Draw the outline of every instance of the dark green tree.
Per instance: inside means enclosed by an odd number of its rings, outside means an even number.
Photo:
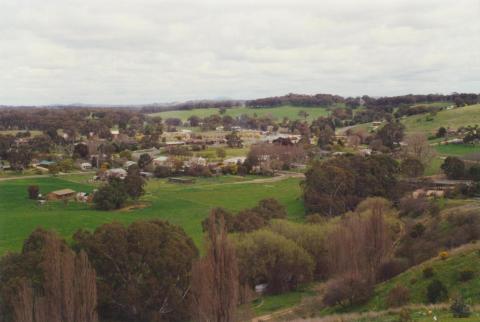
[[[132,322],[155,321],[174,321],[187,320],[187,302],[190,286],[190,275],[193,260],[198,257],[198,252],[191,238],[187,236],[183,229],[170,223],[156,220],[156,221],[137,221],[127,227],[119,223],[114,223],[102,225],[93,232],[85,231],[79,231],[74,235],[75,247],[86,251],[97,273],[98,305],[98,312],[103,320],[127,321]]]
[[[465,173],[465,163],[460,159],[456,157],[452,157],[450,156],[446,158],[441,166],[441,168],[446,175],[449,179],[461,179],[464,177]]]
[[[112,178],[109,183],[101,187],[94,193],[93,200],[94,207],[99,210],[110,210],[122,208],[129,197],[126,191],[125,186],[122,180],[117,178]]]

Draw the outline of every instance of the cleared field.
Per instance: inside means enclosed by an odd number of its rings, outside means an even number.
[[[448,110],[444,110],[439,112],[429,120],[430,116],[427,114],[417,115],[406,118],[402,120],[403,123],[406,127],[407,132],[422,132],[434,134],[440,126],[441,127],[456,129],[462,126],[480,124],[480,104],[474,105]]]
[[[238,117],[244,114],[251,116],[255,115],[260,116],[270,116],[281,121],[285,116],[292,120],[297,119],[304,119],[297,114],[301,111],[305,111],[309,114],[308,119],[310,121],[315,119],[321,116],[325,116],[329,115],[329,111],[323,107],[307,107],[285,106],[269,108],[248,108],[244,107],[227,109],[225,114],[234,117]],[[186,121],[190,116],[195,115],[202,118],[219,113],[219,109],[215,108],[203,108],[205,109],[200,109],[177,111],[169,111],[150,114],[152,116],[160,116],[165,119],[168,118],[179,118],[183,121]]]
[[[168,183],[164,180],[150,180],[147,186],[147,193],[140,202],[148,207],[139,207],[135,209],[106,212],[93,210],[86,204],[72,202],[66,205],[60,202],[53,202],[40,206],[33,201],[27,199],[27,186],[34,184],[39,185],[42,194],[58,189],[69,188],[79,191],[90,191],[95,187],[86,183],[86,177],[77,175],[70,178],[48,178],[22,179],[0,182],[0,255],[10,250],[19,250],[24,239],[38,226],[58,231],[61,235],[69,237],[78,229],[93,229],[103,223],[115,221],[127,223],[137,220],[156,218],[166,220],[183,227],[199,246],[203,243],[203,236],[200,223],[208,215],[211,208],[220,207],[235,211],[254,206],[260,200],[264,198],[273,197],[286,206],[291,220],[301,220],[304,210],[300,195],[299,179],[288,179],[276,182],[263,183],[233,184],[240,181],[250,181],[252,177],[243,178],[232,176],[225,176],[217,178],[198,179],[194,185],[181,185]]]

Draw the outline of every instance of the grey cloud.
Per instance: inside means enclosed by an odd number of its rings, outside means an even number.
[[[39,104],[81,102],[90,103],[138,103],[220,97],[249,98],[293,92],[309,93],[328,92],[345,95],[388,95],[405,93],[467,91],[480,92],[480,0],[389,0],[200,0],[101,0],[42,0],[0,0],[0,104]]]

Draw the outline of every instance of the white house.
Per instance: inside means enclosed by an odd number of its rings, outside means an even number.
[[[84,162],[80,164],[81,171],[82,170],[88,170],[92,169],[92,164],[87,162]]]
[[[223,163],[227,165],[231,165],[241,163],[243,164],[245,162],[246,158],[245,156],[241,156],[239,157],[235,157],[229,158],[224,160]]]
[[[196,166],[205,166],[207,165],[207,161],[205,158],[201,157],[192,157],[187,161],[185,162],[185,166],[189,167]]]
[[[127,176],[127,171],[121,168],[113,168],[115,169],[110,169],[106,171],[106,172],[107,177],[114,177],[118,178],[123,179]]]

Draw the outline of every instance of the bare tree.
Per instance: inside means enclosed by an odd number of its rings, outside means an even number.
[[[407,136],[405,140],[406,144],[403,149],[404,157],[406,158],[410,157],[418,160],[424,165],[428,165],[436,155],[434,148],[430,145],[426,136],[422,133],[412,133]]]
[[[327,239],[330,265],[330,271],[335,273],[339,276],[349,276],[356,277],[360,276],[371,283],[375,282],[375,278],[377,271],[381,264],[390,256],[393,243],[388,226],[385,221],[382,212],[379,207],[374,207],[375,209],[366,217],[356,213],[350,215],[331,233]]]
[[[210,216],[208,234],[208,251],[206,256],[194,263],[192,270],[192,283],[191,281],[193,300],[192,307],[192,311],[196,321],[203,322],[227,322],[234,321],[239,292],[238,277],[238,269],[237,260],[234,247],[228,239],[224,220],[223,216],[217,219],[215,211]]]

